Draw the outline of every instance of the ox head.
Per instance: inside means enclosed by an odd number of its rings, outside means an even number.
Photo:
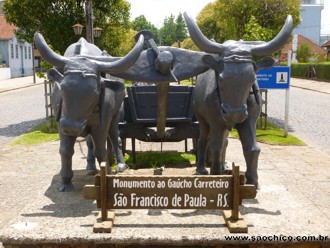
[[[60,122],[60,129],[63,134],[74,136],[86,135],[86,128],[88,117],[94,113],[99,113],[101,127],[103,122],[102,111],[104,102],[103,97],[105,84],[100,75],[101,72],[110,73],[119,73],[124,71],[134,64],[143,50],[144,37],[141,35],[133,49],[124,57],[112,62],[104,62],[95,58],[103,53],[94,45],[86,42],[82,37],[79,42],[69,46],[64,56],[56,54],[47,44],[41,34],[35,33],[34,39],[37,47],[44,60],[55,67],[48,72],[48,77],[54,80],[56,83],[55,91],[58,91],[61,99],[59,109],[57,114],[57,118]]]
[[[229,40],[221,44],[206,38],[202,33],[193,19],[185,12],[184,15],[191,38],[196,45],[203,51],[209,53],[202,58],[204,64],[215,71],[221,104],[221,114],[224,120],[229,123],[234,124],[244,121],[247,117],[247,109],[246,102],[252,88],[257,88],[256,85],[252,87],[256,81],[256,70],[263,67],[271,67],[274,63],[273,58],[268,57],[256,63],[252,61],[252,56],[259,57],[268,56],[277,51],[285,44],[291,33],[292,29],[292,18],[289,14],[282,29],[274,39],[268,42],[258,41],[237,41]]]

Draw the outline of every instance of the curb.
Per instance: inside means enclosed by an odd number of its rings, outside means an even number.
[[[8,92],[20,89],[27,88],[35,86],[42,84],[44,84],[44,82],[40,82],[38,83],[34,83],[30,85],[19,86],[17,87],[8,89],[0,90],[0,93]]]

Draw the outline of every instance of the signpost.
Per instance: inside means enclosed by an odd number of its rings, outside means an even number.
[[[262,69],[256,73],[259,86],[260,89],[285,89],[286,91],[285,105],[284,130],[284,137],[287,137],[288,133],[288,123],[289,101],[290,78],[291,53],[292,52],[288,52],[288,65],[290,66],[277,66],[273,67],[270,69]]]
[[[290,86],[290,67],[284,66],[276,66],[270,69],[262,69],[256,73],[259,86],[260,89],[288,89]]]
[[[111,232],[115,216],[114,211],[110,212],[107,209],[224,209],[224,217],[230,232],[247,232],[247,225],[239,213],[239,206],[242,199],[253,199],[256,195],[256,189],[254,185],[244,185],[244,175],[239,175],[239,167],[233,164],[232,175],[210,176],[147,176],[135,175],[137,176],[124,175],[120,176],[106,175],[106,167],[104,163],[101,166],[101,175],[95,175],[95,185],[86,185],[84,188],[84,195],[85,199],[90,199],[97,200],[97,205],[101,210],[96,223],[93,229],[94,232]]]

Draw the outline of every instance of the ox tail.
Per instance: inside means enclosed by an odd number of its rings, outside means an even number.
[[[257,104],[260,105],[259,90],[259,88],[256,82],[252,85],[252,90]]]
[[[62,103],[63,101],[61,97],[59,100],[59,102],[57,107],[56,118],[56,122],[59,122],[61,118],[62,112]]]
[[[102,87],[101,92],[99,99],[99,119],[100,127],[102,128],[104,125],[104,115],[105,115],[104,111],[106,110],[104,110],[105,106],[104,108],[105,93],[105,89],[106,88]]]

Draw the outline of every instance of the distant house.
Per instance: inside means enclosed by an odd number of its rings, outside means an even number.
[[[12,78],[17,77],[28,76],[33,75],[33,48],[32,44],[27,42],[23,40],[18,39],[15,35],[14,31],[15,31],[16,27],[8,23],[7,22],[4,15],[0,13],[0,55],[1,59],[0,64],[5,64],[5,66],[10,68],[11,76]]]
[[[326,51],[321,47],[315,43],[315,42],[308,38],[302,35],[298,35],[297,44],[298,49],[301,44],[306,44],[310,47],[312,56],[311,57],[311,58],[315,58],[316,56],[325,57],[326,55]],[[291,51],[293,50],[292,47],[293,46],[292,41],[289,41],[281,50],[281,56],[280,61],[282,62],[286,62],[287,60],[287,53],[290,49]]]
[[[330,58],[330,40],[328,40],[328,41],[321,45],[321,47],[326,49],[327,53],[327,57]]]

